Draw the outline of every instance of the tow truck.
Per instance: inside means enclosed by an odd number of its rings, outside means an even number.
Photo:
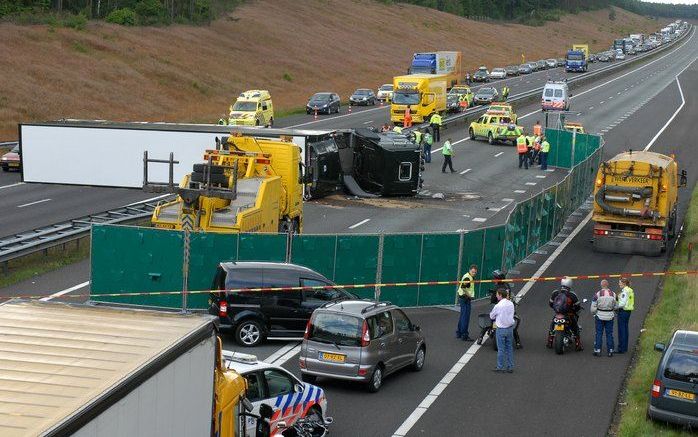
[[[518,118],[511,104],[502,102],[497,102],[499,103],[494,103],[489,106],[487,112],[494,113],[499,113],[496,111],[499,111],[510,118],[513,123],[516,123]]]
[[[490,109],[475,121],[471,122],[469,129],[469,134],[471,141],[479,138],[486,138],[491,146],[497,142],[510,143],[516,145],[517,132],[523,132],[523,127],[516,124],[512,119],[512,115],[516,118],[516,115],[505,110],[496,110]]]
[[[581,123],[577,122],[567,122],[567,120],[564,124],[564,129],[571,132],[579,134],[583,134],[586,133],[584,127]]]
[[[148,163],[169,163],[172,178],[174,161],[149,159],[146,151],[144,158],[144,191],[161,192],[177,193],[177,200],[157,205],[150,220],[156,228],[198,230],[223,233],[261,232],[265,233],[290,232],[302,232],[303,190],[300,160],[300,148],[288,138],[279,140],[259,138],[237,134],[216,141],[216,150],[205,150],[204,163],[193,164],[193,173],[185,175],[179,185],[175,187],[171,178],[168,183],[148,182]]]

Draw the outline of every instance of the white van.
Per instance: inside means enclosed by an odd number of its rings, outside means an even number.
[[[567,83],[564,81],[548,81],[544,87],[541,100],[542,110],[544,111],[551,110],[564,111],[569,110],[570,104],[570,96]]]

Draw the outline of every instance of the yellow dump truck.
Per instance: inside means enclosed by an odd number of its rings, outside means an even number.
[[[300,164],[300,148],[289,140],[255,138],[250,136],[231,135],[217,146],[216,150],[207,150],[202,164],[194,164],[192,173],[185,175],[178,187],[174,190],[178,195],[177,200],[164,203],[155,208],[151,221],[156,228],[183,229],[186,225],[192,230],[227,233],[261,232],[265,233],[298,232],[302,231],[303,193]]]
[[[647,151],[628,151],[620,154],[601,165],[595,182],[593,219],[593,246],[596,251],[631,254],[636,253],[652,256],[656,256],[666,250],[668,242],[675,236],[678,193],[678,187],[686,185],[686,171],[679,173],[677,163],[673,157]]]
[[[437,113],[443,114],[447,108],[447,90],[449,83],[449,76],[436,74],[413,74],[409,75],[394,77],[393,99],[391,103],[391,121],[395,124],[403,124],[405,112],[409,106],[412,119],[415,124],[428,121],[432,114]]]

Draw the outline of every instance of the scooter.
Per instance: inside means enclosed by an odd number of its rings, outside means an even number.
[[[553,319],[553,348],[558,355],[562,355],[567,350],[577,344],[577,337],[571,329],[570,326],[570,319],[564,314],[556,313]],[[578,323],[579,334],[581,335],[582,328]],[[588,299],[583,299],[581,303],[586,303]],[[583,309],[580,305],[580,311]]]
[[[276,422],[272,428],[270,421],[273,414],[273,408],[267,404],[260,405],[259,414],[251,413],[252,409],[252,405],[247,399],[243,399],[244,412],[239,413],[240,416],[256,418],[255,437],[324,437],[328,435],[329,431],[329,426],[334,420],[330,417],[321,418],[320,420],[308,418],[300,418],[290,425],[283,421]]]

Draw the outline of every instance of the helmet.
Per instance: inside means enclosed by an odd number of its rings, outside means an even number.
[[[561,280],[561,287],[568,288],[566,289],[571,289],[573,284],[573,280],[570,278],[566,276]]]
[[[506,273],[498,269],[497,269],[493,271],[492,274],[493,279],[498,280],[502,280],[506,278]]]

